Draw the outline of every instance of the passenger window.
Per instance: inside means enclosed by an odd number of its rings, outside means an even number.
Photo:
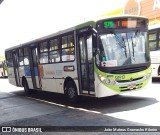
[[[66,48],[67,46],[67,36],[63,36],[65,37],[62,37],[62,48]]]
[[[29,55],[29,51],[28,48],[24,48],[24,56],[28,56]]]
[[[50,62],[60,62],[60,55],[59,51],[54,51],[50,52]]]
[[[75,59],[75,55],[74,40],[74,36],[73,35],[70,35],[62,37],[62,61],[73,61]]]
[[[19,49],[19,66],[23,66],[24,64],[24,62],[23,59],[24,61],[23,56],[23,49]]]
[[[52,39],[54,40],[50,40],[50,51],[59,49],[59,40],[57,39]]]
[[[50,50],[49,54],[50,58],[50,62],[60,62],[60,52],[59,43],[59,39],[54,39],[50,40]]]
[[[7,64],[8,67],[13,67],[13,61],[12,56],[12,52],[7,52],[6,56]]]
[[[155,51],[157,49],[156,47],[156,45],[157,47],[156,42],[149,42],[150,51]]]
[[[156,40],[156,33],[150,33],[149,36],[149,41],[154,40]]]
[[[40,46],[40,52],[47,52],[48,50],[48,45],[46,40],[45,42],[41,43]]]
[[[68,49],[63,49],[62,52],[62,61],[70,61],[74,60],[74,48],[70,48]]]
[[[45,53],[41,53],[40,56],[40,63],[48,63],[48,52],[43,52]]]
[[[29,56],[29,52],[28,48],[24,48],[24,65],[29,65],[29,57],[28,54]]]
[[[47,41],[40,43],[40,63],[48,63],[48,52],[49,48],[48,50],[48,45]]]

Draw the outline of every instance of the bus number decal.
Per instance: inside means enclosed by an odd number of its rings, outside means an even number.
[[[121,75],[119,76],[115,76],[115,80],[121,80],[125,79],[125,75]]]

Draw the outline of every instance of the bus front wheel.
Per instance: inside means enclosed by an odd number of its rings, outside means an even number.
[[[65,90],[65,94],[70,101],[74,103],[77,103],[79,99],[79,97],[77,93],[77,89],[75,83],[71,81],[69,81],[66,85]]]

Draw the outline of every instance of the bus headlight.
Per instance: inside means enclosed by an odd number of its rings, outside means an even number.
[[[99,76],[99,77],[102,82],[106,82],[106,78],[102,76]]]
[[[116,81],[112,80],[114,81],[110,81],[110,83],[111,85],[115,85],[116,83]]]
[[[116,84],[116,81],[115,80],[111,80],[107,78],[103,77],[105,76],[98,75],[99,79],[103,82],[107,84],[114,85]]]
[[[151,73],[150,73],[146,75],[145,78],[148,79],[151,77]]]

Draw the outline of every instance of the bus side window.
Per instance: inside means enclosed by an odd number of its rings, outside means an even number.
[[[18,54],[19,52],[19,66],[23,66],[24,64],[23,51],[22,47],[21,49],[20,47]]]
[[[75,55],[74,40],[74,35],[70,35],[62,37],[62,61],[73,61],[75,59]]]
[[[48,63],[48,43],[49,42],[45,41],[41,43],[40,44],[40,63]]]
[[[156,35],[156,31],[151,31],[153,32],[149,33],[149,46],[151,51],[157,50],[157,46]]]
[[[50,62],[59,62],[60,60],[60,52],[59,43],[59,39],[53,39],[49,41],[49,47],[50,45],[49,54]]]
[[[29,55],[28,57],[29,53],[28,50],[29,52],[28,48],[24,48],[24,65],[29,65]]]
[[[7,52],[6,56],[7,64],[8,67],[13,67],[13,63],[12,52]]]

